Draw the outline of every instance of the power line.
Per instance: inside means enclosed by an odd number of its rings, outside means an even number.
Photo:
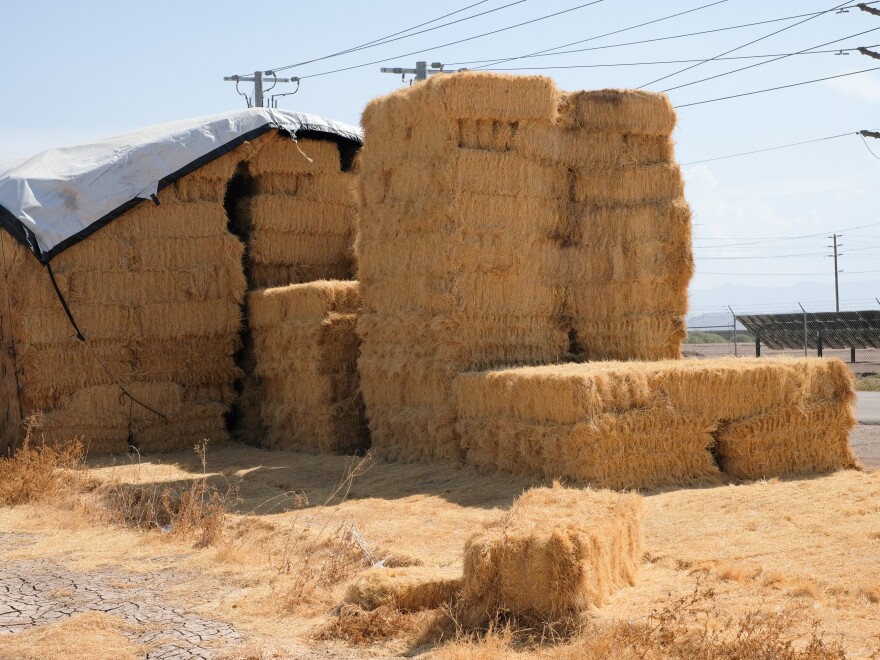
[[[726,55],[773,36],[814,19],[819,16],[811,16],[795,23],[731,49],[721,53],[715,57]],[[651,81],[640,86],[636,89],[641,89],[660,81],[670,78],[688,70],[695,68],[715,59],[714,57],[703,62],[691,65]],[[848,2],[843,2],[825,12],[837,10]]]
[[[849,132],[840,134],[788,144],[733,154],[684,163],[680,166],[686,166],[732,158],[756,154],[808,144],[835,139],[856,134],[858,132]]]
[[[702,275],[717,275],[740,276],[760,276],[765,277],[772,276],[776,277],[781,276],[802,276],[827,275],[827,272],[812,272],[806,273],[802,272],[798,273],[788,272],[761,273],[749,272],[719,272],[703,271],[697,270],[695,274]],[[862,271],[843,271],[847,274],[857,274],[880,273],[880,270],[866,270]]]
[[[739,256],[720,256],[698,257],[698,259],[707,260],[723,260],[766,259],[789,258],[796,258],[812,256],[823,256],[827,253],[823,252],[804,253],[797,254],[777,255]]]
[[[603,2],[606,0],[591,0],[591,1],[565,10],[545,15],[519,23],[476,35],[446,43],[429,47],[390,57],[365,63],[299,77],[303,79],[317,77],[369,66],[422,53],[428,51],[470,41],[545,20]]]
[[[872,68],[810,80],[769,88],[758,90],[700,101],[677,105],[675,108],[681,108],[737,98],[784,89],[800,86],[833,79],[845,77],[878,70],[880,67],[874,67]]]
[[[481,69],[487,71],[510,71],[543,70],[622,67],[654,65],[675,64],[704,61],[703,58],[695,59],[672,60],[637,62],[611,63],[572,65],[541,66],[533,67],[505,67]],[[716,61],[755,59],[760,59],[801,55],[814,55],[857,51],[859,48],[848,48],[846,49],[811,50],[794,53],[780,54],[745,55],[716,58]]]
[[[445,62],[446,65],[452,67],[493,62],[497,60],[506,61],[531,57],[546,57],[583,52],[644,44],[689,37],[751,27],[801,18],[808,16],[817,16],[830,12],[822,11],[788,16],[784,17],[700,31],[622,43],[545,53],[527,56],[523,55],[502,57],[497,57],[490,59],[453,62]],[[880,2],[880,0],[875,0],[872,4]],[[846,9],[851,7],[843,7],[839,9]],[[562,48],[565,46],[559,46],[555,48]]]
[[[511,7],[529,0],[519,0],[489,10],[416,32],[411,32],[418,28],[467,10],[484,3],[489,0],[483,0],[426,22],[366,43],[328,55],[281,67],[277,67],[269,71],[280,71],[316,62],[382,45],[460,23]]]
[[[865,135],[860,132],[858,133],[864,144],[864,145],[870,154],[875,158],[879,160],[880,160],[880,156],[874,153],[865,139]]]
[[[813,47],[803,49],[795,53],[781,55],[773,59],[761,62],[718,74],[686,83],[662,90],[664,93],[728,75],[767,64],[796,55],[800,55],[819,48],[851,38],[879,30],[880,26],[871,29],[817,45]],[[846,51],[862,50],[857,47],[852,49],[846,49]],[[846,52],[842,49],[836,52]],[[715,60],[720,59],[716,57],[711,59]]]
[[[795,240],[825,236],[829,230],[816,233],[804,235],[766,238],[764,237],[739,237],[735,238],[707,237],[700,240],[748,241],[752,241],[752,239],[759,239],[752,242],[741,242],[740,245],[746,245],[779,241]],[[880,226],[880,222],[876,222],[863,225],[840,229],[836,230],[836,233],[850,232],[870,227]]]
[[[704,9],[728,1],[726,0],[718,0],[718,1],[689,10],[669,15],[656,19],[613,31],[539,51],[526,55],[503,59],[475,68],[482,69],[510,61],[538,56],[546,53],[582,43],[584,43],[652,24]]]

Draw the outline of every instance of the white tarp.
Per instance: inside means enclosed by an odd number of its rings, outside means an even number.
[[[357,143],[362,143],[362,132],[356,127],[308,114],[265,108],[253,108],[153,126],[89,144],[44,151],[7,169],[0,167],[0,225],[29,247],[45,262],[140,201],[156,194],[160,181],[169,182],[216,157],[273,128],[284,130],[294,136],[303,131],[316,132]]]

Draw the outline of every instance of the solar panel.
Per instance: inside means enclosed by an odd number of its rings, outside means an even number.
[[[861,348],[880,348],[880,311],[876,310],[861,311],[830,312],[797,314],[736,315],[736,319],[752,333],[763,344],[772,349],[803,349],[805,344],[809,348],[818,349],[820,336],[822,347],[832,349]]]

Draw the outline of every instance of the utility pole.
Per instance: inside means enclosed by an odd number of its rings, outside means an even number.
[[[797,302],[803,313],[804,340],[804,356],[807,357],[808,353],[808,335],[807,314],[806,310],[800,302]]]
[[[829,247],[833,247],[834,253],[827,256],[833,256],[834,260],[835,295],[836,307],[836,312],[840,312],[839,305],[839,291],[838,276],[840,271],[838,269],[838,248],[843,244],[838,244],[837,239],[843,235],[835,234],[827,238],[833,238],[833,246],[827,246]]]
[[[731,306],[728,306],[728,310],[730,311],[733,320],[732,331],[733,334],[732,337],[734,344],[734,355],[738,357],[737,336],[737,330],[736,325],[737,323],[736,316]]]
[[[381,67],[380,72],[384,73],[401,74],[402,78],[407,74],[414,74],[416,81],[426,80],[429,75],[445,73],[455,73],[457,71],[444,71],[442,63],[436,62],[431,63],[431,69],[428,69],[426,61],[418,61],[415,68],[391,67]],[[467,69],[459,69],[458,71],[463,71]]]
[[[286,83],[292,80],[288,78],[277,78],[273,71],[255,71],[253,76],[233,76],[223,77],[224,81],[235,81],[237,92],[239,82],[254,82],[254,107],[264,107],[264,87],[263,89],[264,76],[270,76],[273,86],[278,83]],[[248,104],[250,108],[250,102],[248,99]],[[239,91],[239,93],[243,95],[243,93]]]

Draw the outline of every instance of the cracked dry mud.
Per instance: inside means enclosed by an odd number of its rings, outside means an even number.
[[[146,658],[153,660],[189,660],[213,658],[219,651],[238,644],[243,636],[227,623],[204,618],[194,613],[170,606],[157,596],[158,587],[173,576],[162,572],[146,575],[131,575],[108,570],[99,570],[87,573],[70,570],[46,558],[5,561],[0,567],[0,635],[16,633],[39,626],[59,622],[78,613],[97,611],[116,616],[133,626],[123,633],[147,649]],[[26,545],[25,534],[0,534],[0,545]]]

